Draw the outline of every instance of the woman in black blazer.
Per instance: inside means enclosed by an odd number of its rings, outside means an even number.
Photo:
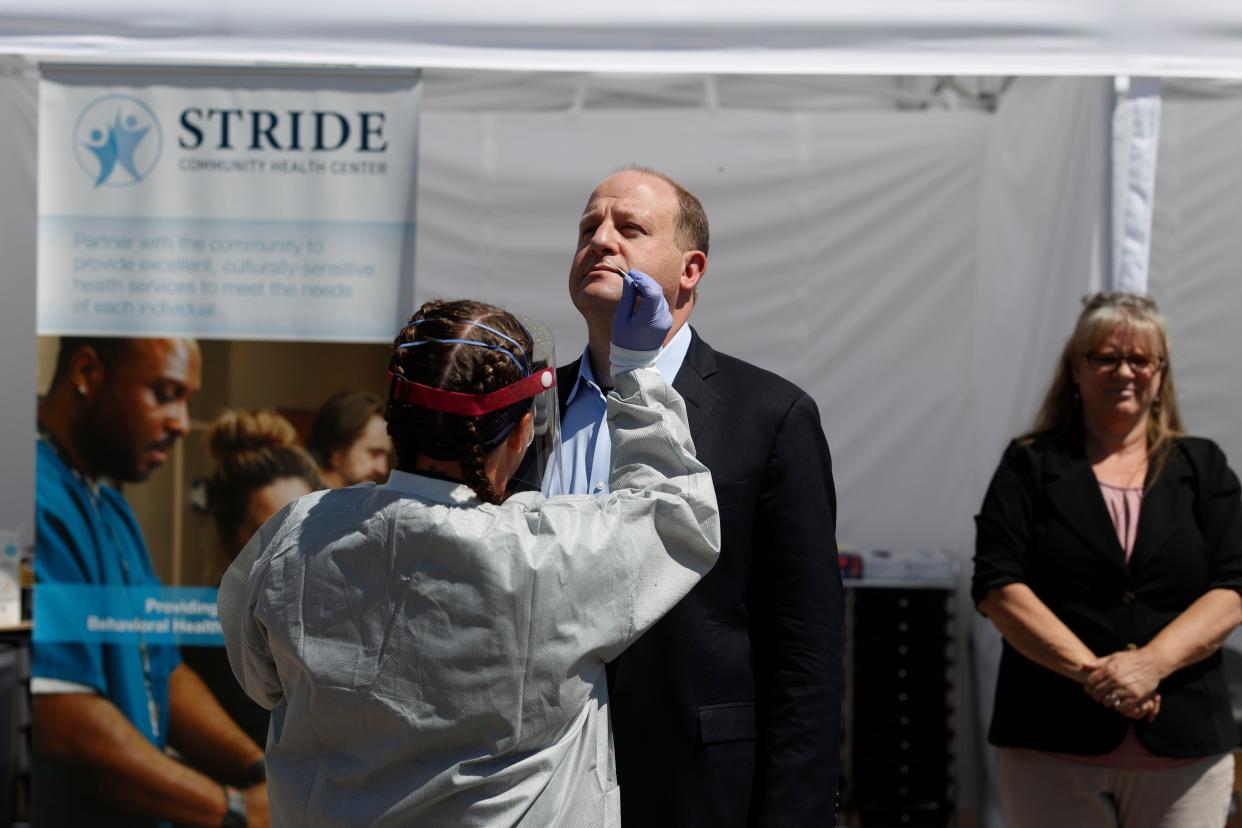
[[[1010,444],[994,477],[979,515],[972,597],[1005,638],[989,739],[997,748],[998,782],[1009,828],[1028,826],[1224,826],[1233,779],[1232,748],[1239,743],[1221,665],[1220,644],[1242,618],[1242,500],[1237,479],[1214,442],[1181,434],[1163,318],[1150,298],[1109,292],[1088,297],[1032,433]]]

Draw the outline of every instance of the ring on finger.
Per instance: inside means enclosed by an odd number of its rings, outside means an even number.
[[[1115,709],[1121,705],[1122,701],[1119,695],[1115,690],[1106,695],[1105,700],[1106,704]]]

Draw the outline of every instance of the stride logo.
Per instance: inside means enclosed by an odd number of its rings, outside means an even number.
[[[176,147],[187,153],[241,151],[256,170],[263,167],[262,157],[274,152],[288,159],[288,153],[364,153],[373,157],[386,152],[390,143],[385,135],[386,115],[383,111],[342,112],[330,109],[283,110],[188,106],[179,112]],[[141,182],[151,174],[163,153],[164,138],[159,119],[151,107],[133,95],[109,94],[94,100],[81,111],[73,129],[73,146],[79,165],[98,187],[127,187]],[[197,170],[191,163],[186,156],[182,159],[181,170]],[[223,162],[205,160],[203,170]],[[385,165],[372,163],[381,172]],[[284,169],[275,161],[273,169]]]
[[[218,150],[259,150],[329,152],[352,147],[356,152],[379,153],[386,151],[388,144],[383,135],[385,116],[383,112],[357,112],[350,115],[330,110],[292,111],[281,113],[269,110],[217,109],[186,108],[180,115],[180,123],[183,131],[178,140],[179,145],[186,150],[200,149],[206,141],[211,148]]]
[[[159,120],[148,106],[137,98],[128,95],[114,94],[95,99],[79,115],[73,131],[73,145],[79,165],[94,181],[94,186],[130,186],[143,180],[155,167],[163,148],[163,138]]]

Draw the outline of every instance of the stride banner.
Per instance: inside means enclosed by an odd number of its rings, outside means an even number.
[[[47,335],[197,336],[206,338],[389,342],[412,307],[419,76],[259,71],[242,74],[210,68],[142,70],[65,67],[45,69],[39,96],[38,332]]]

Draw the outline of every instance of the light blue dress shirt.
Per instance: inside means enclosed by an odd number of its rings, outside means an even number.
[[[549,496],[564,494],[603,494],[609,491],[608,480],[612,446],[605,420],[606,409],[605,396],[593,374],[588,347],[584,351],[577,380],[570,392],[562,418],[561,434],[560,477],[545,480],[544,495]],[[682,365],[692,339],[690,325],[683,325],[661,351],[655,366],[666,382],[671,385]]]

